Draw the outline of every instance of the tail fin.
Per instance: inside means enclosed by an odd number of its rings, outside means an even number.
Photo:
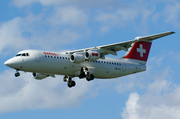
[[[131,49],[130,47],[128,51],[123,58],[131,60],[134,62],[144,64],[146,64],[150,50],[152,42],[151,40],[150,42],[144,41],[138,41],[140,42],[136,42],[132,44]]]
[[[138,42],[133,43],[126,54],[123,58],[132,62],[143,64],[146,64],[150,50],[153,39],[154,40],[165,36],[176,33],[171,31],[170,32],[166,32],[153,35],[142,37],[138,37],[134,40],[136,41],[140,41]]]

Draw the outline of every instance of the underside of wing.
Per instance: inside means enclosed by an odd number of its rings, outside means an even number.
[[[109,50],[115,52],[122,50],[128,51],[128,48],[131,47],[131,44],[136,42],[143,41],[149,42],[156,39],[169,35],[174,33],[176,32],[164,32],[166,33],[161,33],[153,35],[142,37],[136,37],[135,40],[130,41],[126,42],[117,43],[103,46],[98,47],[101,49],[104,49]],[[109,54],[113,54],[111,53],[106,53]]]
[[[169,35],[174,33],[176,32],[168,31],[170,32],[166,32],[152,35],[143,37],[137,37],[133,40],[125,42],[123,42],[112,44],[100,46],[89,48],[77,50],[66,52],[68,54],[72,54],[71,59],[72,62],[78,63],[82,62],[86,60],[88,60],[92,61],[97,59],[102,58],[102,59],[106,57],[104,56],[109,54],[116,55],[118,54],[116,52],[123,50],[126,51],[128,51],[128,47],[129,49],[133,43],[142,41],[151,42],[153,40]]]

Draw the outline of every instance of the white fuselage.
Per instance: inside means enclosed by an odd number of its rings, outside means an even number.
[[[147,66],[132,62],[129,60],[122,58],[110,58],[106,57],[105,59],[100,59],[92,61],[87,61],[80,63],[74,63],[70,61],[70,54],[63,52],[51,52],[35,50],[26,50],[24,51],[19,52],[20,54],[27,53],[30,55],[28,56],[17,56],[12,58],[6,62],[5,61],[6,66],[8,63],[8,66],[18,70],[29,72],[32,72],[45,74],[66,75],[73,77],[78,77],[80,74],[81,67],[86,67],[90,70],[88,71],[93,74],[95,78],[105,79],[110,78],[114,78],[123,76],[143,71],[145,71]]]
[[[35,79],[40,80],[50,76],[55,78],[55,75],[64,75],[63,79],[67,84],[69,88],[76,86],[76,82],[72,80],[73,77],[86,78],[87,81],[91,81],[95,78],[104,79],[114,78],[119,77],[144,71],[146,70],[146,64],[150,50],[151,46],[153,40],[175,33],[171,31],[170,32],[166,32],[152,35],[143,37],[136,37],[135,40],[100,46],[88,48],[76,50],[63,52],[54,52],[35,50],[25,50],[20,52],[14,57],[5,62],[4,64],[12,68],[16,69],[15,77],[20,76],[19,70],[27,72],[32,72]],[[104,56],[111,54],[117,56],[117,52],[123,50],[128,52],[121,58],[109,58]]]

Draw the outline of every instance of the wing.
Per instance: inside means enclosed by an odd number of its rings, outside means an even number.
[[[143,37],[137,37],[133,40],[125,42],[123,42],[112,44],[101,46],[100,46],[89,48],[77,50],[66,52],[71,54],[75,53],[80,52],[95,51],[101,54],[101,56],[108,55],[108,54],[117,55],[116,51],[117,52],[122,50],[127,51],[128,51],[128,48],[131,47],[131,44],[136,42],[143,41],[149,41],[149,42],[162,37],[175,33],[176,32],[168,31],[170,32],[166,32],[152,35]]]

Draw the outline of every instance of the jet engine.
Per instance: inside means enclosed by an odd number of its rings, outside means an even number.
[[[84,52],[79,52],[72,54],[70,58],[70,61],[74,63],[80,63],[85,61]]]
[[[48,77],[48,75],[44,75],[40,73],[33,73],[33,77],[38,80],[41,80],[47,77]]]
[[[100,53],[99,52],[88,50],[90,51],[86,51],[85,54],[85,59],[86,59],[90,61],[92,61],[100,58]]]

